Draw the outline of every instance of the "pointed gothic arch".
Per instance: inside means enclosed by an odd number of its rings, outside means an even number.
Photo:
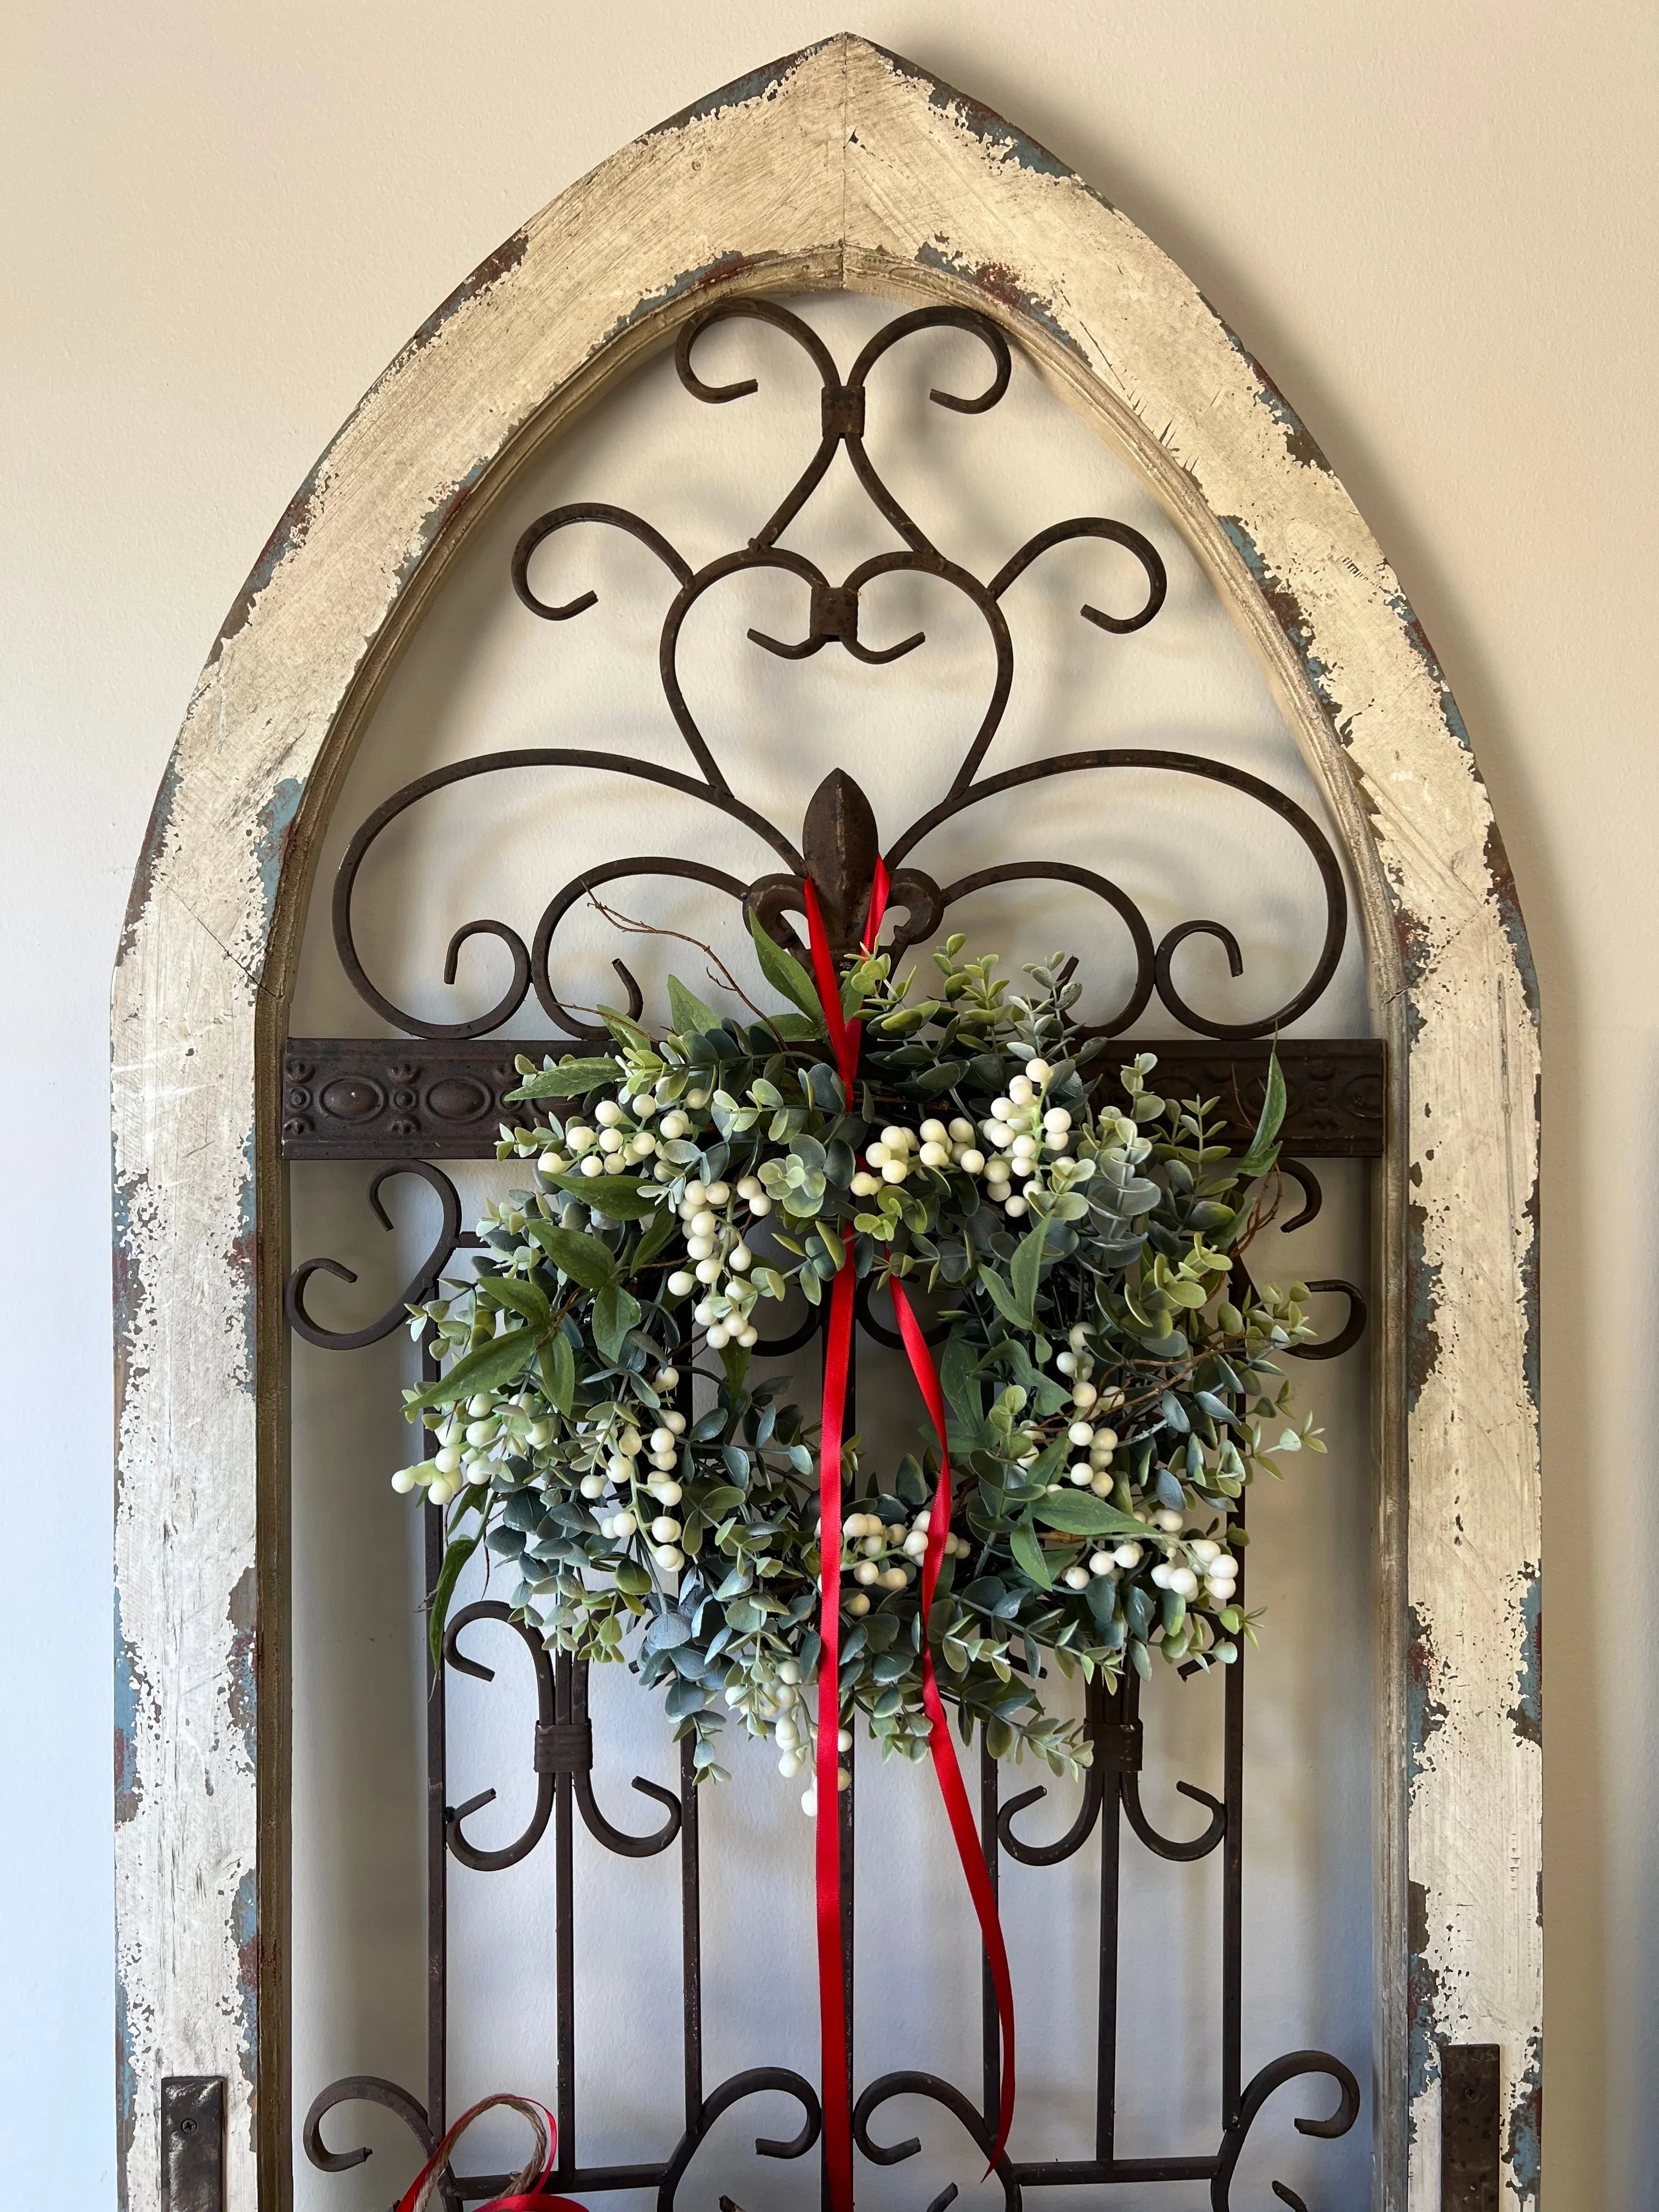
[[[650,131],[559,197],[466,280],[377,380],[294,499],[226,621],[193,694],[139,863],[113,990],[117,1235],[118,2118],[124,2207],[157,2212],[163,2075],[226,2078],[225,2206],[276,2212],[289,2197],[284,1975],[287,1869],[285,1196],[271,1109],[313,860],[355,742],[398,647],[468,531],[527,455],[716,293],[840,288],[971,305],[994,315],[1142,476],[1204,562],[1267,674],[1344,841],[1361,898],[1376,1023],[1389,1043],[1390,1137],[1378,1200],[1384,1300],[1378,1346],[1378,2192],[1389,2209],[1437,2203],[1442,2045],[1499,2047],[1504,2179],[1522,2204],[1537,2200],[1541,1995],[1536,1326],[1537,1014],[1525,935],[1490,806],[1450,692],[1390,568],[1302,424],[1191,283],[1125,218],[1018,131],[896,57],[844,35],[757,71]]]

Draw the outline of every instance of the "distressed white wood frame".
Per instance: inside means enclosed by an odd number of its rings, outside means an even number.
[[[276,1153],[277,1066],[314,856],[356,738],[398,648],[468,531],[527,457],[717,293],[841,288],[988,311],[1143,477],[1204,562],[1267,673],[1322,790],[1358,882],[1376,1023],[1391,1047],[1391,1140],[1377,1202],[1382,1289],[1377,1328],[1377,2205],[1425,2212],[1438,2203],[1438,2047],[1442,2039],[1502,2046],[1505,2197],[1536,2205],[1541,2050],[1536,1247],[1538,1045],[1534,981],[1518,908],[1484,787],[1446,683],[1388,563],[1301,422],[1187,277],[1100,196],[1000,118],[867,42],[840,36],[753,74],[648,133],[557,198],[452,295],[375,383],[294,500],[226,622],[191,701],[138,868],[113,991],[118,1382],[117,1846],[121,2204],[158,2212],[160,2078],[176,2072],[228,2077],[228,2212],[279,2212],[291,2197],[286,2012],[289,1710],[284,1176]]]

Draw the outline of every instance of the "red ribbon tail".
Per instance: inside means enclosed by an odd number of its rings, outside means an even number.
[[[871,893],[862,943],[866,954],[874,951],[890,892],[890,878],[884,860],[878,855],[873,871]]]
[[[1013,2115],[1016,2089],[1014,2009],[1012,1983],[994,1887],[961,1773],[938,1685],[927,1628],[949,1529],[951,1508],[951,1481],[946,1438],[946,1413],[935,1367],[922,1331],[898,1279],[890,1282],[902,1343],[939,1438],[942,1464],[931,1512],[921,1577],[923,1702],[930,1723],[929,1747],[939,1789],[978,1921],[997,2002],[1002,2046],[997,2132],[986,2172],[994,2171],[1006,2148]]]
[[[821,2033],[821,2094],[830,2197],[836,2212],[853,2212],[851,2115],[848,2077],[848,2027],[846,2010],[842,1905],[841,1826],[839,1799],[839,1692],[843,1424],[851,1356],[855,1285],[849,1239],[832,1286],[824,1364],[820,1458],[820,1633],[816,1759],[816,1891]]]

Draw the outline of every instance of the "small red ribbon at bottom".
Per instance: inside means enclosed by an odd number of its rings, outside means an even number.
[[[824,1359],[820,1450],[820,1657],[816,1763],[816,1892],[821,2028],[821,2087],[827,2179],[832,2212],[853,2212],[852,2146],[842,1907],[841,1823],[839,1813],[840,1648],[842,1454],[855,1293],[851,1236],[843,1231],[841,1262],[831,1287]],[[981,1929],[1001,2025],[1002,2061],[997,2132],[987,2170],[994,2168],[1006,2147],[1015,2098],[1014,2018],[1012,1984],[993,1883],[954,1753],[925,1628],[921,1642],[924,1697],[934,1771]],[[921,1619],[928,1621],[949,1530],[951,1490],[942,1395],[930,1352],[900,1283],[890,1281],[902,1342],[939,1440],[941,1459],[921,1581]],[[849,1109],[861,1042],[861,1024],[846,1020],[836,971],[815,888],[809,879],[804,888],[815,978]],[[885,865],[878,860],[863,943],[866,954],[873,949],[890,889]]]
[[[556,2125],[550,2113],[537,2102],[509,2094],[497,2094],[477,2102],[452,2124],[397,2208],[397,2212],[427,2212],[441,2185],[436,2179],[446,2167],[455,2144],[471,2124],[485,2111],[501,2106],[512,2109],[528,2119],[536,2132],[536,2148],[518,2179],[518,2191],[489,2201],[477,2212],[586,2212],[574,2200],[547,2193],[556,2160]],[[526,2188],[539,2162],[540,2170],[531,2187]]]

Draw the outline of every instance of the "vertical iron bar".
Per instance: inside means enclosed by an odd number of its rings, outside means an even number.
[[[1238,2115],[1242,2092],[1242,1931],[1243,1741],[1245,1638],[1236,1637],[1237,1656],[1225,1673],[1224,1796],[1227,1822],[1223,1840],[1223,1939],[1222,2113],[1224,2127],[1232,2127]],[[1247,1550],[1241,1547],[1235,1604],[1244,1608]],[[1241,1496],[1237,1525],[1244,1525],[1244,1502]]]
[[[701,2128],[703,2100],[703,2031],[701,1961],[701,1866],[694,1739],[689,1736],[681,1743],[680,1763],[681,1826],[678,1839],[681,1869],[683,2051],[684,2124],[688,2134]],[[689,1425],[697,1418],[690,1358],[674,1394],[676,1407]]]
[[[846,2061],[847,2088],[849,2108],[856,2102],[854,2058],[854,1842],[855,1830],[854,1802],[856,1779],[840,1795],[839,1811],[842,1862],[842,1929],[847,2057]],[[848,1772],[854,1773],[853,1749],[845,1755]]]
[[[982,1949],[982,2088],[986,2124],[994,2136],[1000,2124],[1000,2033],[995,1989],[988,1953]],[[1000,1896],[997,1763],[989,1750],[987,1730],[982,1725],[980,1734],[981,1839],[993,1900]]]
[[[700,1863],[696,1771],[694,1762],[695,1740],[689,1735],[680,1744],[680,1766],[683,1948],[683,1995],[684,2028],[684,2124],[688,2133],[700,2129],[702,2112],[702,2002],[701,1977]]]
[[[427,1724],[427,2113],[434,2138],[441,2136],[447,2125],[447,1874],[446,1693],[442,1674],[433,1666],[428,1639],[423,1636]],[[428,1503],[422,1511],[424,1589],[428,1604],[436,1586],[444,1552],[443,1510]],[[421,1338],[422,1384],[436,1380],[439,1368],[430,1328]],[[422,1457],[432,1457],[439,1448],[435,1431],[422,1429]]]
[[[1121,1786],[1119,1769],[1109,1768],[1100,1811],[1100,1907],[1098,1976],[1096,2159],[1107,2163],[1115,2156],[1115,2111],[1119,1980]],[[1087,1691],[1091,1718],[1110,1727],[1125,1718],[1121,1688],[1107,1696],[1098,1679]],[[1095,1756],[1103,1757],[1106,1747],[1097,1740]]]
[[[576,2168],[576,2142],[574,2081],[574,1778],[568,1765],[562,1766],[555,1779],[556,1912],[556,2097],[559,2170],[567,2175]],[[568,1653],[559,1654],[555,1667],[555,1721],[568,1723],[576,1718],[575,1662]],[[580,1702],[586,1709],[586,1683],[584,1668]]]

